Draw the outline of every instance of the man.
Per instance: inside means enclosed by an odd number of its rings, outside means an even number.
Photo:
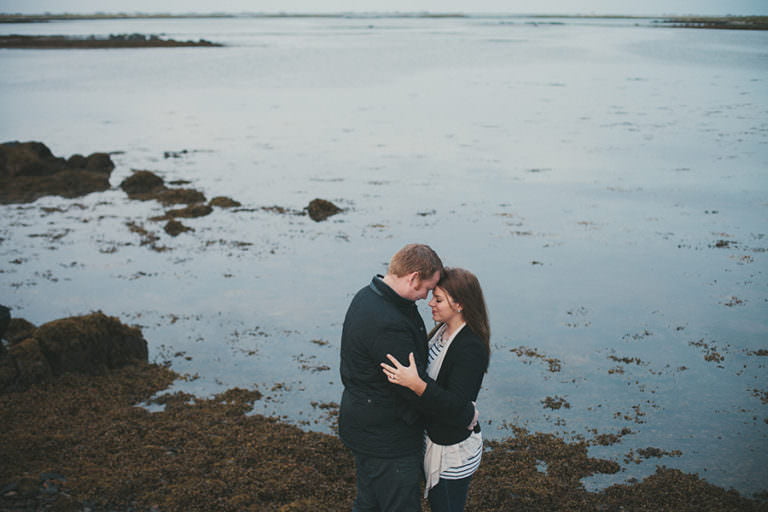
[[[353,510],[357,512],[412,512],[421,510],[420,483],[422,478],[423,424],[416,408],[416,395],[406,388],[388,382],[380,366],[390,353],[401,361],[408,361],[408,353],[413,353],[420,374],[425,374],[427,356],[425,326],[414,301],[425,299],[440,279],[443,266],[439,257],[428,245],[408,244],[392,256],[386,276],[375,275],[370,284],[357,292],[348,309],[342,330],[340,371],[344,387],[339,418],[339,436],[355,457],[357,484],[357,493]],[[474,406],[470,403],[457,421],[468,426],[474,418]]]

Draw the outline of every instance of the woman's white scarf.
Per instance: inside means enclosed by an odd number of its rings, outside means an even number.
[[[425,446],[424,469],[426,479],[425,492],[424,496],[427,497],[429,490],[439,483],[440,475],[445,469],[461,466],[467,459],[477,453],[478,445],[482,445],[482,438],[480,433],[473,433],[466,440],[454,445],[440,445],[432,442],[429,437],[425,435]],[[440,328],[429,342],[430,349],[436,343],[442,343],[442,348],[436,359],[429,364],[427,371],[428,376],[436,381],[446,354],[453,340],[466,324],[462,324],[447,340],[442,340],[442,335],[446,328],[445,324]]]

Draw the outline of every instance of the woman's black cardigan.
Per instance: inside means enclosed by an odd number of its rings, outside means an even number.
[[[464,440],[472,433],[468,428],[450,424],[449,418],[461,414],[468,401],[476,401],[489,361],[489,354],[483,342],[466,324],[455,337],[449,346],[436,381],[426,376],[427,387],[419,400],[420,407],[425,415],[427,423],[427,432],[431,440],[436,444],[447,445],[455,444]]]

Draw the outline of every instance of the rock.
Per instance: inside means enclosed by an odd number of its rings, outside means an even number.
[[[67,167],[74,169],[80,169],[85,168],[87,163],[87,159],[83,156],[79,154],[75,154],[70,157],[67,161]]]
[[[54,375],[60,375],[67,372],[74,372],[95,375],[105,374],[107,370],[119,368],[135,361],[147,361],[148,355],[147,343],[144,339],[139,329],[123,325],[116,317],[109,317],[100,312],[84,316],[72,317],[53,321],[40,326],[33,335],[39,342],[50,364]]]
[[[28,337],[38,328],[35,325],[23,318],[11,318],[5,334],[5,339],[12,345],[19,342]]]
[[[164,218],[194,218],[209,215],[212,211],[211,205],[203,204],[194,204],[184,208],[169,210],[166,213]]]
[[[0,393],[9,386],[17,381],[18,371],[15,360],[9,356],[9,351],[4,348],[0,353]]]
[[[0,144],[0,177],[33,176],[47,176],[63,170],[66,166],[66,161],[62,158],[56,158],[45,144],[38,142],[29,142],[21,143],[16,141]]]
[[[106,173],[109,174],[115,167],[108,153],[98,152],[97,153],[93,153],[87,157],[85,168],[90,171]]]
[[[183,225],[182,223],[176,220],[169,220],[165,226],[164,229],[168,234],[175,237],[184,232],[189,231],[194,231],[193,229]]]
[[[37,340],[33,338],[28,338],[14,345],[8,350],[8,358],[14,364],[15,373],[6,372],[5,377],[13,379],[4,383],[7,385],[12,385],[16,389],[26,389],[33,384],[50,379],[53,375],[51,368]]]
[[[75,154],[67,160],[54,156],[46,145],[39,142],[8,142],[0,145],[0,204],[32,202],[43,196],[56,195],[69,198],[79,197],[94,192],[110,189],[109,176],[114,166],[108,153],[94,153],[87,158]]]
[[[143,197],[133,197],[138,195],[149,194],[157,190],[164,188],[164,180],[152,172],[145,170],[134,171],[132,175],[126,178],[121,182],[120,187],[132,198],[143,199]]]
[[[325,220],[325,219],[342,211],[341,209],[331,202],[323,199],[316,198],[312,200],[306,208],[310,217],[313,220],[317,222]]]
[[[9,327],[11,319],[10,308],[0,304],[0,338],[3,338],[8,327]]]
[[[222,196],[218,196],[211,199],[209,203],[210,206],[221,207],[221,208],[240,207],[241,203],[232,199],[228,197]]]
[[[74,198],[83,196],[93,192],[108,190],[110,187],[107,175],[84,170],[71,170],[67,169],[46,177],[20,176],[11,179],[0,179],[0,203],[22,203],[33,202],[41,197],[55,195],[67,198]]]
[[[201,203],[207,201],[203,193],[193,189],[177,189],[165,188],[165,189],[158,191],[155,198],[163,204],[165,205],[174,204],[188,204]]]
[[[135,171],[132,175],[121,182],[120,186],[128,195],[132,199],[140,200],[144,201],[149,200],[156,200],[165,205],[172,204],[191,204],[205,202],[206,199],[203,193],[193,189],[176,189],[166,187],[162,178],[150,171],[144,170]]]
[[[32,385],[69,372],[91,375],[102,375],[108,371],[138,362],[146,362],[148,357],[147,343],[139,329],[124,325],[116,318],[99,313],[62,319],[49,322],[32,331],[27,338],[10,346],[6,354],[0,355],[0,392],[26,389]]]

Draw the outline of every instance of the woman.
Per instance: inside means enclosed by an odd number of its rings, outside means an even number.
[[[445,268],[429,303],[436,326],[429,340],[428,375],[425,381],[418,375],[413,355],[409,355],[409,366],[404,366],[392,355],[387,356],[394,366],[382,363],[383,370],[391,382],[409,388],[419,397],[421,408],[427,416],[427,432],[424,464],[426,480],[426,491],[432,512],[457,511],[463,510],[471,477],[479,466],[483,447],[479,426],[458,426],[450,419],[456,417],[469,400],[475,402],[488,366],[490,351],[490,331],[483,293],[475,275],[461,268]]]

